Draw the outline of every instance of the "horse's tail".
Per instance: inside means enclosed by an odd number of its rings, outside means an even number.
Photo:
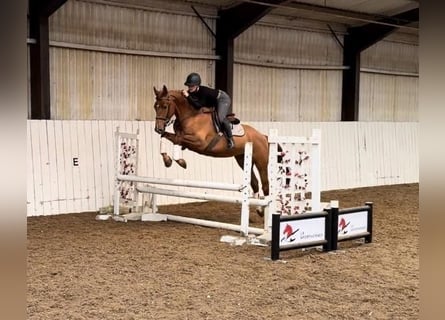
[[[278,145],[278,149],[279,153],[277,157],[277,161],[278,163],[282,163],[283,155],[283,149],[281,145],[279,143]],[[266,135],[264,135],[267,141],[268,141],[268,136]]]
[[[282,163],[283,155],[283,149],[279,143],[278,145],[278,149],[279,153],[277,157],[277,159],[278,163]]]

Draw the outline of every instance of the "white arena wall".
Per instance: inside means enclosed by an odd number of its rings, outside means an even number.
[[[225,182],[241,182],[242,172],[233,158],[222,159],[207,157],[185,150],[182,155],[189,165],[186,171],[174,163],[171,168],[165,168],[159,153],[159,135],[154,132],[154,121],[71,120],[27,120],[27,216],[47,215],[91,211],[96,211],[100,208],[112,204],[113,194],[115,152],[114,147],[114,132],[119,125],[121,132],[133,132],[140,131],[140,149],[139,174],[164,178],[171,178]],[[320,128],[322,133],[321,164],[321,191],[361,187],[419,182],[418,137],[418,122],[247,122],[267,135],[270,129],[278,129],[279,135],[310,136],[313,128]],[[198,200],[159,196],[159,204],[167,204],[193,202]]]

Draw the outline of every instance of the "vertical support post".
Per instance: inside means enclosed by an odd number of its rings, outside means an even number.
[[[50,72],[49,68],[50,64],[49,51],[49,17],[46,15],[39,12],[39,2],[37,0],[33,1],[30,1],[30,37],[35,39],[36,43],[30,45],[30,65],[31,113],[31,119],[51,119],[50,96]]]
[[[248,236],[249,216],[249,211],[250,213],[249,204],[249,186],[251,181],[252,159],[252,152],[253,148],[251,142],[247,142],[245,146],[244,158],[243,179],[242,201],[240,231],[243,236]]]
[[[342,100],[341,121],[359,121],[359,102],[360,80],[360,58],[361,52],[357,45],[353,36],[351,35],[345,35],[344,40],[343,61],[343,65],[350,67],[347,69],[343,70],[342,83]]]
[[[365,237],[365,243],[371,243],[372,241],[372,233],[373,215],[373,202],[366,202],[365,205],[369,207],[367,219],[367,226],[369,234],[369,235]]]
[[[152,197],[151,202],[152,212],[153,214],[158,213],[157,200],[157,195],[153,193],[151,195]]]
[[[131,146],[135,141],[135,154],[136,158],[135,163],[135,170],[134,174],[137,174],[139,162],[138,163],[139,157],[139,139],[137,138],[135,139],[131,139],[132,141]],[[139,201],[139,193],[136,189],[136,182],[134,182],[135,186],[134,185],[133,196],[133,204],[132,208],[134,212],[136,212]],[[136,132],[137,137],[139,134],[139,127]],[[141,205],[143,206],[144,204],[142,203]]]
[[[217,59],[215,63],[215,88],[218,88],[226,92],[229,96],[233,98],[233,79],[234,57],[234,39],[235,37],[229,34],[227,28],[227,21],[223,22],[223,18],[219,17],[221,18],[216,20],[216,46],[215,50],[217,55],[221,56],[221,59]]]
[[[272,214],[271,239],[271,260],[277,260],[279,259],[280,247],[280,222],[281,218],[279,214],[275,212]]]
[[[321,171],[321,160],[320,162],[321,156],[321,129],[312,129],[311,154],[311,180],[312,186],[311,190],[312,210],[313,212],[317,212],[321,211],[321,201],[320,197],[321,189],[320,185]]]
[[[271,210],[270,206],[272,202],[269,202],[269,205],[265,206],[264,209],[264,219],[263,217],[264,233],[267,234],[271,234],[272,224],[272,215],[273,211]]]
[[[120,172],[120,165],[121,151],[119,137],[119,125],[116,129],[115,134],[115,153],[116,151],[115,166],[114,187],[114,208],[113,212],[115,216],[119,216],[120,194],[119,185],[119,181],[117,177]]]
[[[264,219],[264,227],[265,233],[272,233],[272,218],[276,211],[276,207],[277,187],[276,185],[277,181],[276,177],[278,170],[278,143],[274,142],[270,142],[270,138],[278,136],[278,129],[269,129],[269,153],[268,166],[269,192],[270,202],[265,212]]]
[[[327,239],[327,243],[323,245],[323,251],[331,251],[332,249],[332,211],[329,209],[325,209],[326,213],[327,211],[327,216],[325,219],[325,238]]]
[[[339,206],[339,201],[335,200],[330,201],[331,213],[331,217],[332,221],[331,226],[331,250],[337,250],[338,246],[338,226]]]

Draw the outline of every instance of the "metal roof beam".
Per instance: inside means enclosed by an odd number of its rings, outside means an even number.
[[[31,95],[31,119],[50,119],[50,82],[49,59],[49,17],[68,0],[47,0],[43,1],[35,0],[29,0],[29,33],[31,38],[36,42],[30,45],[30,75],[31,81],[30,85]]]
[[[218,12],[219,19],[222,23],[225,34],[229,37],[235,38],[244,31],[274,9],[274,7],[268,5],[280,4],[285,3],[290,1],[288,0],[264,0],[260,3],[244,2],[240,4],[233,7],[227,9],[223,9]]]
[[[361,52],[390,34],[390,33],[398,29],[395,27],[372,23],[361,27],[349,28],[348,33],[344,38],[343,64],[350,67],[343,71],[342,96],[342,100],[341,121],[359,121],[359,102],[360,80],[360,56]],[[407,24],[413,22],[418,21],[419,17],[419,8],[410,10],[391,17],[402,20]]]
[[[391,26],[387,25],[370,23],[363,26],[357,27],[352,27],[348,29],[348,32],[355,43],[355,46],[357,46],[357,50],[362,51],[366,49],[375,43],[381,40],[390,34],[399,29],[395,26]],[[379,19],[377,22],[389,23],[391,21],[397,20],[400,24],[405,25],[419,21],[419,7],[396,15],[388,18]]]
[[[398,17],[397,15],[393,16],[387,16],[379,14],[374,14],[330,7],[319,5],[304,3],[296,1],[292,1],[288,6],[290,8],[298,9],[307,11],[311,11],[317,13],[322,13],[327,15],[334,16],[351,20],[366,22],[373,24],[379,24],[391,26],[396,27],[402,27],[413,21],[409,21],[412,20],[410,16],[404,17],[405,16]]]
[[[276,0],[269,0],[265,1],[267,5],[263,4],[251,3],[245,2],[227,9],[218,10],[218,18],[216,22],[216,54],[222,58],[215,62],[215,87],[225,91],[232,97],[233,95],[233,76],[234,54],[234,39],[240,34],[275,8],[269,6],[268,4],[280,4],[288,1]]]
[[[58,10],[63,4],[67,2],[67,0],[48,0],[44,1],[40,1],[41,5],[42,14],[46,15],[47,17],[51,16],[54,12]]]

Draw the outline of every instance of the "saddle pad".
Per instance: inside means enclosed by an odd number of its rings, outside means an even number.
[[[232,134],[235,136],[243,136],[245,133],[243,126],[240,124],[232,124]]]

